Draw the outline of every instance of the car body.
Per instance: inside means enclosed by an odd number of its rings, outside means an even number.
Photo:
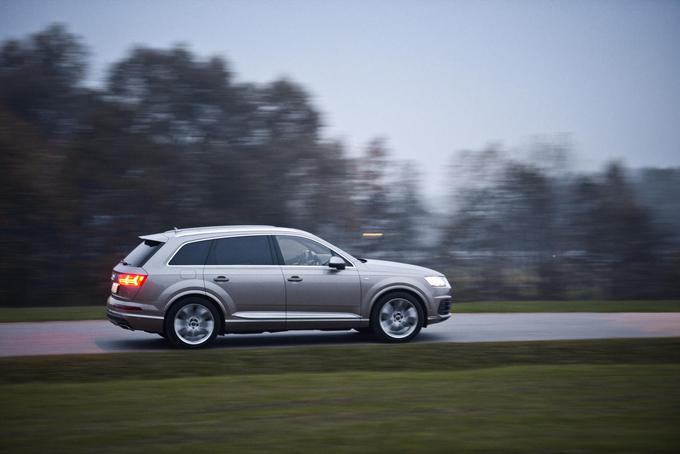
[[[318,237],[302,230],[269,226],[222,226],[171,230],[157,234],[140,236],[142,242],[113,269],[111,294],[107,302],[107,315],[110,321],[123,328],[161,334],[179,346],[194,347],[207,345],[218,335],[232,333],[253,333],[311,329],[372,331],[384,340],[396,342],[411,340],[424,327],[450,318],[451,286],[442,274],[427,268],[382,260],[358,259]]]

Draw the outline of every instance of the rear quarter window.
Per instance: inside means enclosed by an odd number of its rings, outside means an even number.
[[[124,258],[123,262],[127,265],[135,267],[142,267],[160,248],[164,243],[158,241],[144,240]]]
[[[194,265],[203,266],[206,262],[212,240],[206,240],[204,241],[198,241],[182,245],[170,261],[168,265]]]

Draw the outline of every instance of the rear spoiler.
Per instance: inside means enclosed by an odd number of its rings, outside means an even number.
[[[162,234],[151,234],[153,235],[149,235],[139,236],[139,238],[143,240],[147,240],[164,243],[168,241],[169,238],[166,235]]]

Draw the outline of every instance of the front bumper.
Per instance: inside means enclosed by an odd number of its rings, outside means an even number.
[[[148,314],[148,305],[141,304],[117,299],[111,295],[107,301],[107,318],[115,325],[128,330],[138,330],[155,333],[163,333],[164,321],[163,316]]]
[[[452,296],[448,294],[444,295],[436,296],[433,298],[434,302],[434,307],[436,311],[435,313],[428,316],[427,323],[428,325],[442,322],[448,320],[451,316],[451,312]]]
[[[447,320],[451,317],[451,313],[447,315],[439,315],[429,316],[428,319],[427,324],[429,325],[439,323]]]

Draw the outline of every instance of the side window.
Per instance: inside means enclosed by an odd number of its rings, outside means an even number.
[[[330,259],[334,254],[332,250],[314,241],[304,238],[288,236],[278,236],[276,237],[283,259],[285,265],[296,265],[323,266],[327,265]]]
[[[201,266],[205,264],[210,246],[212,240],[206,240],[204,241],[199,241],[186,244],[182,246],[169,263],[171,265],[199,265]]]
[[[242,236],[214,240],[214,245],[209,255],[207,264],[212,265],[273,265],[274,263],[268,239],[266,236]]]

